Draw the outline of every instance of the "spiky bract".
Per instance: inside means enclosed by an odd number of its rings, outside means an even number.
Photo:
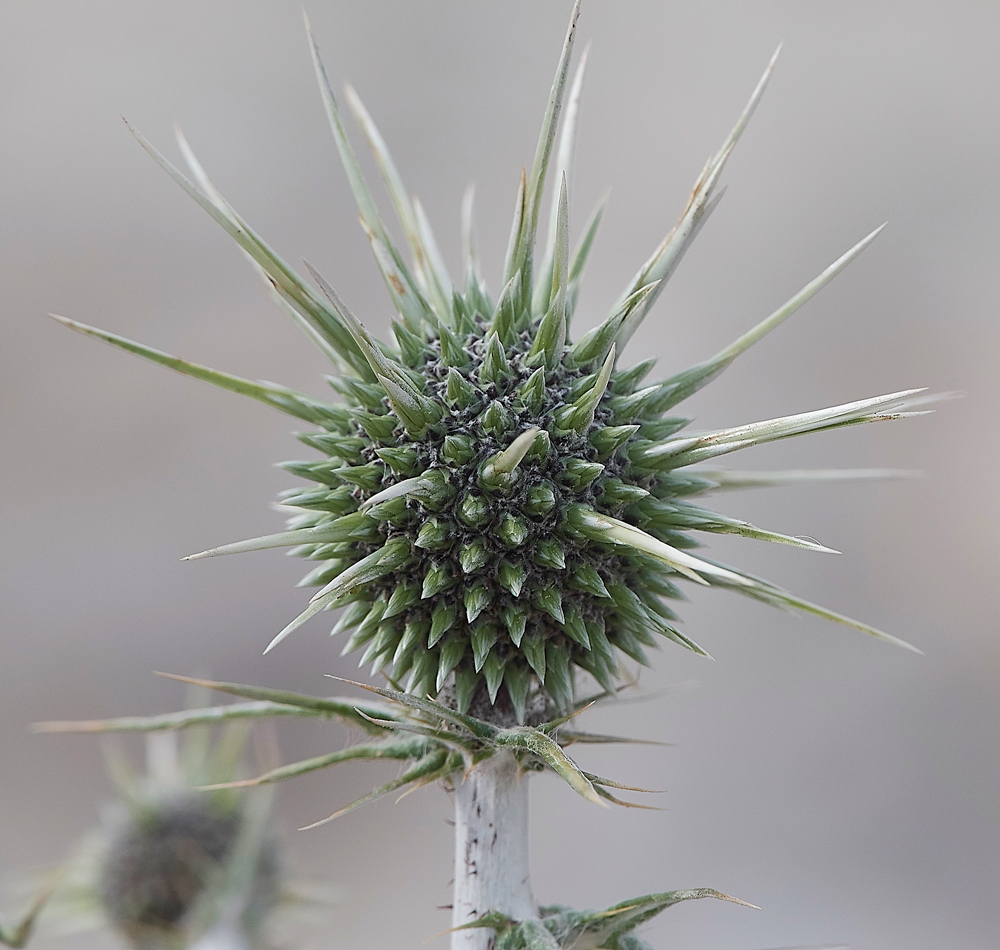
[[[680,435],[688,420],[672,414],[675,406],[721,373],[737,356],[792,314],[855,257],[875,236],[865,238],[780,308],[716,356],[662,382],[643,387],[654,360],[619,369],[616,360],[719,199],[719,177],[767,82],[773,59],[735,128],[699,177],[680,220],[636,275],[604,322],[571,344],[570,331],[584,268],[601,214],[597,211],[572,255],[568,235],[568,186],[583,70],[581,63],[563,116],[548,238],[537,264],[534,238],[562,107],[578,10],[574,10],[530,172],[522,174],[500,295],[492,301],[479,275],[471,228],[471,195],[465,204],[465,289],[457,290],[449,278],[421,207],[406,191],[378,130],[351,89],[347,97],[378,164],[412,253],[410,266],[392,242],[358,166],[315,45],[313,51],[323,99],[368,239],[400,319],[393,323],[395,346],[377,341],[317,273],[318,294],[272,251],[214,188],[183,139],[180,143],[195,181],[189,181],[140,136],[143,146],[241,245],[281,306],[301,324],[339,370],[329,381],[344,401],[338,406],[280,387],[230,376],[65,320],[69,325],[192,376],[258,399],[320,428],[298,437],[324,457],[284,465],[314,485],[285,492],[281,505],[295,511],[286,532],[207,551],[201,556],[284,546],[317,564],[301,583],[321,588],[310,604],[270,645],[321,610],[344,607],[334,632],[352,631],[345,647],[416,695],[436,695],[448,685],[458,710],[465,711],[478,691],[504,703],[523,721],[532,695],[558,711],[569,709],[579,668],[613,691],[622,655],[647,664],[646,649],[665,637],[689,649],[705,652],[678,630],[666,600],[679,599],[682,580],[731,589],[775,605],[792,606],[883,635],[747,574],[688,554],[694,531],[733,533],[825,551],[819,544],[763,530],[695,504],[693,497],[740,483],[740,475],[687,468],[734,450],[809,431],[899,417],[916,390],[696,436]],[[788,476],[759,473],[744,484],[782,483]]]

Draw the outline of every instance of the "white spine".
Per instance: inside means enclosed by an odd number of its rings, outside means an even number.
[[[519,775],[516,759],[508,753],[501,752],[477,765],[462,783],[456,778],[455,797],[455,864],[453,926],[457,927],[477,919],[491,909],[516,920],[537,920],[538,912],[531,886],[528,849],[528,798],[527,775]],[[494,930],[475,928],[452,933],[451,950],[487,950],[495,944]]]

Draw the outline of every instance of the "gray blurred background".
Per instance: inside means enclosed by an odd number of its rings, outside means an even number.
[[[594,44],[585,95],[573,207],[577,231],[603,189],[614,188],[577,315],[578,332],[593,326],[677,216],[706,157],[720,145],[778,41],[786,43],[771,88],[725,173],[731,189],[626,355],[660,354],[663,375],[711,354],[773,309],[883,219],[891,226],[832,286],[689,404],[701,427],[736,424],[914,386],[967,393],[928,418],[793,440],[730,459],[733,467],[888,466],[925,469],[924,481],[808,487],[723,497],[723,510],[786,533],[811,535],[846,553],[837,559],[733,538],[711,543],[717,555],[912,641],[927,653],[921,658],[827,623],[786,615],[726,594],[696,592],[683,618],[716,663],[666,645],[644,685],[688,684],[663,700],[590,713],[590,728],[631,733],[676,745],[579,753],[585,768],[666,791],[663,812],[597,810],[547,778],[534,782],[533,859],[539,900],[597,907],[648,891],[711,885],[763,906],[761,911],[699,901],[667,912],[647,930],[654,946],[735,950],[827,942],[877,950],[998,946],[1000,651],[995,590],[1000,561],[997,425],[1000,340],[997,300],[1000,5],[978,2],[588,2],[579,29]],[[172,156],[175,118],[226,196],[291,262],[308,255],[371,326],[384,331],[390,314],[313,86],[298,1],[5,0],[0,9],[2,346],[0,350],[0,871],[56,863],[93,822],[110,786],[92,739],[28,735],[31,720],[164,712],[184,702],[183,690],[150,674],[154,668],[323,693],[322,673],[355,674],[322,623],[311,623],[266,659],[260,650],[303,603],[302,564],[272,553],[182,565],[182,554],[280,528],[270,500],[295,482],[271,463],[304,455],[285,417],[71,334],[43,316],[56,311],[229,371],[323,393],[324,360],[270,302],[229,238],[152,163],[120,123],[122,113]],[[467,181],[477,181],[480,244],[495,291],[520,166],[529,161],[570,3],[533,0],[313,0],[307,6],[332,75],[355,83],[435,223],[445,256],[457,271],[459,202]],[[448,924],[451,843],[446,796],[437,788],[377,805],[308,834],[293,831],[390,778],[392,769],[349,765],[284,786],[279,813],[293,868],[347,885],[349,898],[311,944],[328,949],[415,947]],[[285,759],[328,751],[342,740],[336,726],[282,724]],[[107,938],[41,939],[40,948],[106,946]]]

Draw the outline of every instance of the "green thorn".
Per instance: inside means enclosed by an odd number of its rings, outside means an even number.
[[[463,572],[467,574],[472,574],[477,572],[487,564],[490,558],[489,550],[481,539],[477,538],[461,546],[458,553],[458,560]]]
[[[521,641],[521,649],[525,657],[541,683],[545,684],[547,668],[546,661],[545,641],[541,637],[535,636],[528,636]]]
[[[476,443],[472,437],[464,435],[450,435],[445,437],[441,450],[441,456],[448,462],[457,467],[466,465],[476,455]]]
[[[538,517],[545,515],[555,506],[556,497],[552,485],[546,481],[530,488],[525,499],[524,511],[531,516]]]
[[[581,459],[572,458],[567,461],[563,472],[559,477],[560,481],[567,485],[572,491],[581,492],[589,486],[604,470],[604,465],[596,462],[587,462]]]
[[[437,603],[432,612],[432,621],[428,641],[428,647],[433,647],[456,622],[458,615],[458,609],[457,604],[453,603]]]
[[[451,546],[450,532],[446,524],[435,517],[431,517],[422,524],[415,542],[416,546],[429,551],[443,551]]]
[[[470,628],[470,639],[472,644],[475,672],[480,672],[490,651],[496,642],[499,636],[498,630],[494,624],[482,621]]]
[[[427,571],[424,576],[421,593],[421,598],[426,599],[452,587],[457,581],[450,574],[446,566],[441,564],[433,564]]]
[[[507,604],[502,609],[501,614],[511,639],[515,646],[519,647],[525,631],[528,612],[527,606],[516,604]]]
[[[530,534],[527,522],[523,518],[507,513],[503,517],[495,530],[496,535],[510,548],[516,548],[525,542]]]
[[[539,367],[521,386],[517,392],[518,401],[531,415],[540,415],[544,402],[546,385],[545,384],[545,371],[543,367]]]
[[[543,539],[536,544],[533,561],[541,567],[556,570],[563,570],[566,566],[566,561],[562,545],[558,541],[551,539]]]
[[[528,571],[521,562],[514,563],[504,558],[500,563],[498,570],[498,580],[510,593],[513,597],[518,598],[528,575]]]
[[[463,602],[465,606],[467,619],[470,624],[488,607],[492,600],[492,595],[486,585],[478,584],[464,592]]]
[[[459,505],[457,513],[460,520],[470,527],[477,527],[482,525],[490,518],[490,503],[481,495],[469,492],[463,498]]]
[[[601,576],[593,566],[585,563],[579,563],[573,568],[572,575],[569,581],[569,586],[597,597],[610,599],[610,594]]]
[[[559,623],[564,623],[565,619],[560,591],[555,587],[548,587],[535,590],[532,594],[532,602]]]

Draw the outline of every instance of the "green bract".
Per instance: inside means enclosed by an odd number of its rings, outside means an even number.
[[[568,238],[568,191],[585,58],[565,96],[576,18],[574,11],[550,95],[534,160],[520,182],[500,293],[494,301],[481,278],[472,235],[470,194],[464,207],[466,260],[462,290],[449,277],[421,206],[404,187],[383,139],[353,90],[347,92],[348,103],[372,149],[409,247],[408,261],[390,237],[355,158],[315,44],[314,61],[331,127],[378,266],[398,315],[392,344],[376,340],[312,267],[318,291],[290,269],[217,192],[182,138],[180,143],[193,179],[186,178],[140,136],[144,148],[237,240],[279,304],[329,357],[337,372],[329,381],[343,402],[331,403],[287,389],[220,373],[67,320],[67,325],[195,377],[258,399],[316,427],[298,437],[321,455],[283,467],[312,484],[284,492],[282,505],[293,512],[287,531],[206,551],[198,557],[283,546],[316,563],[301,584],[320,588],[304,611],[273,639],[271,647],[318,612],[345,608],[335,628],[364,662],[413,694],[432,697],[448,688],[448,702],[464,713],[480,694],[510,710],[520,723],[571,709],[577,672],[584,669],[607,691],[614,691],[623,655],[647,665],[646,651],[663,637],[699,654],[705,652],[679,629],[666,600],[680,599],[683,582],[726,588],[774,605],[795,607],[891,640],[886,634],[800,599],[765,581],[690,553],[696,532],[731,533],[826,552],[818,543],[764,530],[701,506],[701,497],[718,490],[799,480],[890,475],[888,471],[737,473],[694,467],[735,450],[801,433],[908,415],[919,389],[708,433],[688,434],[675,408],[800,307],[870,243],[874,231],[782,306],[715,357],[657,383],[647,384],[654,360],[623,368],[618,358],[722,194],[718,179],[770,76],[772,60],[736,126],[698,178],[681,217],[597,327],[579,335],[572,328],[583,271],[601,217],[598,208],[574,251]],[[550,227],[536,260],[536,235],[549,165],[554,165]]]

